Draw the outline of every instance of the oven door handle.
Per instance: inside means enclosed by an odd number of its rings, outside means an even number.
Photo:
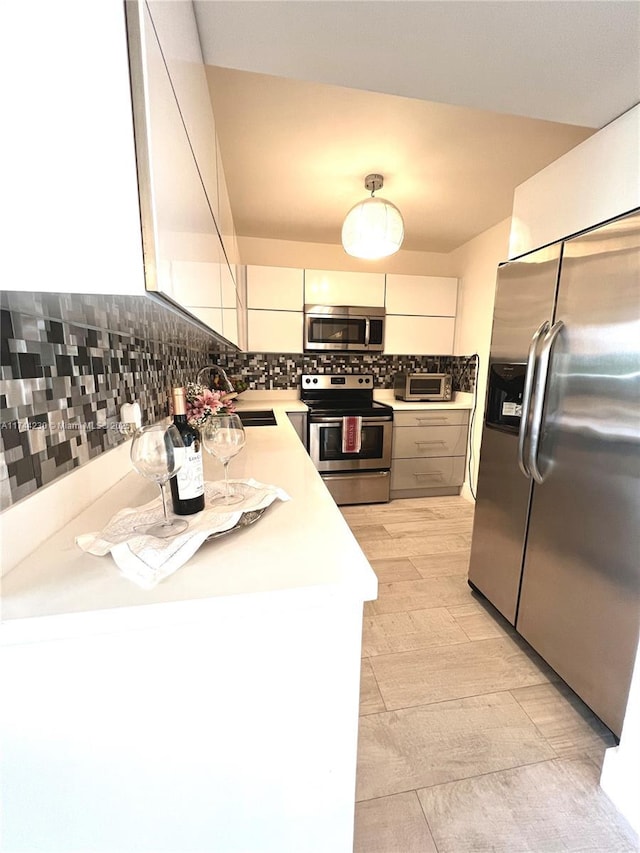
[[[333,424],[337,425],[341,425],[343,420],[342,416],[338,417],[332,416],[309,416],[309,425],[329,425]],[[392,422],[392,417],[372,418],[362,416],[362,427],[374,425],[382,425]]]

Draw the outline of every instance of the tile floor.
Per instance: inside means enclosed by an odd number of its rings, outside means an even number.
[[[569,850],[596,853],[635,853],[640,850],[638,839],[597,785],[605,749],[615,743],[612,735],[499,615],[469,589],[466,578],[474,508],[461,497],[397,500],[385,505],[342,507],[343,514],[379,578],[379,599],[365,605],[354,853],[564,853]]]

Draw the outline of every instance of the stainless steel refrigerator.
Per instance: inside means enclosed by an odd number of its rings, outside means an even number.
[[[499,266],[469,576],[470,585],[483,594],[616,735],[620,734],[640,632],[640,210]]]

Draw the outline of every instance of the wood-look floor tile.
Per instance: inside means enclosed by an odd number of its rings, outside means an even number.
[[[370,519],[369,523],[363,524],[350,524],[351,530],[361,547],[363,542],[374,541],[380,539],[390,539],[390,534],[382,524],[372,523]]]
[[[406,580],[420,579],[422,577],[409,558],[386,558],[388,559],[372,560],[370,564],[378,579],[379,583],[387,583]]]
[[[525,648],[523,643],[516,638],[506,637],[421,649],[389,655],[381,655],[370,659],[382,696],[388,709],[397,709],[528,686],[558,679],[556,675],[541,659]]]
[[[369,518],[389,518],[389,520],[398,521],[408,520],[412,518],[418,519],[425,518],[438,518],[437,513],[427,499],[420,499],[411,501],[403,499],[399,499],[386,503],[362,505],[349,505],[340,507],[342,514],[349,523],[365,523]]]
[[[476,853],[487,851],[495,853],[617,853],[635,853],[639,850],[638,839],[599,786],[597,768],[590,761],[559,759],[428,788],[418,793],[439,853]]]
[[[460,551],[470,546],[470,534],[449,534],[442,536],[436,534],[431,536],[421,535],[398,538],[392,538],[376,541],[368,541],[360,544],[368,559],[378,559],[391,557],[414,556]]]
[[[467,518],[473,520],[475,508],[473,504],[468,503],[465,499],[459,504],[453,504],[437,506],[432,506],[429,511],[434,517],[442,519]]]
[[[461,578],[453,575],[446,576],[434,577],[416,580],[402,581],[385,584],[379,584],[378,599],[372,603],[372,611],[377,614],[413,610],[426,609],[437,607],[468,604],[472,598],[471,590]]]
[[[382,523],[384,527],[393,538],[405,538],[423,534],[429,536],[447,536],[451,534],[471,534],[472,525],[470,520],[464,519],[453,519],[449,520],[431,519],[419,522],[413,520],[393,522],[383,518]]]
[[[449,612],[471,640],[481,640],[499,637],[507,635],[513,636],[516,632],[505,620],[499,619],[474,599],[467,604],[448,607]]]
[[[455,643],[468,642],[467,636],[446,608],[432,608],[434,609],[397,612],[364,618],[362,644],[363,654],[371,656]]]
[[[614,736],[610,731],[564,682],[560,681],[556,683],[531,686],[512,690],[511,693],[560,757],[573,757],[588,756],[601,767],[605,750],[616,743]]]
[[[415,507],[422,508],[437,509],[441,508],[473,506],[464,498],[459,495],[452,495],[448,496],[426,497],[407,498],[392,502],[410,508]]]
[[[365,801],[356,804],[355,817],[354,853],[438,853],[432,838],[415,791]]]
[[[441,576],[442,575],[458,575],[464,577],[466,584],[466,579],[468,574],[469,558],[469,549],[466,548],[462,550],[422,556],[415,556],[408,558],[415,567],[420,576],[424,578]]]
[[[361,716],[363,715],[381,712],[387,710],[378,687],[374,673],[368,660],[365,657],[361,662],[360,695],[359,712]]]
[[[426,521],[437,521],[442,519],[436,512],[430,509],[419,507],[409,508],[399,507],[395,508],[392,504],[387,505],[374,505],[353,508],[341,507],[342,514],[349,524],[362,524],[367,523],[373,519],[377,521],[385,521],[392,523],[412,522],[418,525]],[[402,503],[396,500],[395,505]]]
[[[555,757],[553,751],[512,696],[507,692],[360,717],[357,782],[357,800],[364,800],[438,784]]]

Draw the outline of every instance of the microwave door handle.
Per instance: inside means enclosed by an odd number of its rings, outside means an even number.
[[[549,321],[544,321],[538,328],[532,337],[528,352],[527,365],[523,394],[520,425],[518,439],[518,447],[517,456],[520,469],[526,478],[531,479],[531,473],[525,460],[525,446],[528,437],[532,395],[537,363],[537,351],[540,340],[547,332],[549,328]]]
[[[542,428],[543,408],[548,379],[551,357],[554,344],[565,324],[559,319],[546,334],[540,355],[540,366],[536,376],[535,391],[532,415],[528,456],[528,467],[535,482],[541,485],[546,477],[540,470],[538,464],[538,454]]]
[[[365,335],[364,346],[368,346],[370,342],[370,320],[367,316],[365,319]]]

